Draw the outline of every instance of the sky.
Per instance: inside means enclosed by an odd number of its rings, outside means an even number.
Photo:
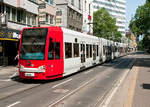
[[[139,6],[144,4],[146,0],[127,0],[126,3],[126,29],[128,29],[128,26],[130,21],[132,17],[134,17],[136,10],[138,7]]]

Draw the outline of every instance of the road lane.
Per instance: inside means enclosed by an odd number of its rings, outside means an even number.
[[[97,67],[92,68],[93,72],[90,72],[85,75],[85,72],[87,71],[76,73],[75,75],[69,76],[66,78],[55,81],[53,81],[47,82],[34,88],[18,93],[17,93],[14,95],[4,99],[0,101],[0,106],[6,106],[13,103],[13,102],[20,101],[23,103],[16,105],[16,107],[22,106],[23,107],[27,106],[34,107],[36,106],[41,107],[45,106],[45,107],[49,105],[55,101],[58,100],[63,97],[69,93],[73,90],[76,89],[86,83],[87,81],[96,76],[99,75],[99,78],[101,78],[101,80],[95,80],[98,81],[102,81],[102,79],[104,79],[102,83],[101,85],[104,87],[100,87],[99,86],[100,92],[101,93],[103,93],[103,90],[107,89],[107,86],[105,89],[104,86],[105,86],[106,82],[104,81],[112,81],[115,78],[117,78],[116,74],[112,74],[108,72],[112,72],[111,68],[115,68],[114,66],[115,64],[118,69],[121,69],[121,65],[120,61],[122,61],[122,63],[127,59],[124,59],[129,57],[125,57],[120,59],[119,59],[113,63],[107,63],[100,66],[95,66]],[[67,82],[64,84],[58,85],[60,86],[53,89],[54,88],[51,88],[58,84],[65,82],[65,81],[69,81],[70,82]],[[110,88],[112,84],[111,82],[110,82]],[[131,61],[125,61],[128,63]],[[118,66],[118,68],[116,64],[120,64]],[[128,58],[127,60],[129,60]],[[72,80],[70,79],[72,78]],[[28,82],[27,84],[29,84]]]
[[[61,103],[55,106],[61,106],[62,104],[66,107],[95,107],[96,104],[99,99],[102,99],[101,95],[102,96],[104,96],[104,92],[106,95],[112,87],[116,80],[120,75],[126,71],[126,69],[124,72],[122,68],[127,67],[130,63],[132,59],[129,59],[123,63],[120,63],[119,69],[116,69],[116,67],[113,69],[106,70],[108,71],[107,72],[109,76],[109,78],[103,77],[95,79],[97,80],[91,84],[88,84],[90,85],[86,87],[75,94],[64,100],[65,101],[59,102]]]

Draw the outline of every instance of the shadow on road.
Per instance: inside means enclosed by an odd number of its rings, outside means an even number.
[[[13,81],[14,81],[25,84],[44,84],[57,81],[64,79],[62,78],[55,79],[49,80],[40,80],[26,79],[22,79],[18,76],[14,76],[14,77],[10,79]]]

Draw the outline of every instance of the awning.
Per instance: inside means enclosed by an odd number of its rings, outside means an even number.
[[[13,41],[20,41],[18,39],[14,39],[6,38],[0,38],[0,40],[4,40]]]

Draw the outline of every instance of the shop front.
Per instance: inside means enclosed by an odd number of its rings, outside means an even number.
[[[0,29],[0,66],[4,65],[3,66],[13,65],[17,65],[17,60],[15,60],[16,55],[18,54],[19,46],[19,41],[21,32],[20,31],[6,28],[2,28],[4,29]]]

